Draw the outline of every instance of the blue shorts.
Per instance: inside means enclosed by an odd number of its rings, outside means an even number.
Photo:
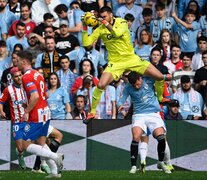
[[[40,122],[42,123],[34,123],[32,122],[26,123],[23,134],[23,140],[28,141],[32,141],[36,140],[40,137],[43,136],[47,136],[48,128],[50,123],[49,119],[46,123]]]
[[[15,141],[23,138],[23,134],[24,128],[26,124],[26,122],[19,122],[12,125],[12,127],[13,131],[12,129],[13,137]]]

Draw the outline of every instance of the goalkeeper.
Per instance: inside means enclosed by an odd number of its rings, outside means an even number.
[[[105,6],[100,9],[99,13],[100,17],[96,19],[98,19],[101,23],[92,33],[91,35],[88,35],[87,26],[83,23],[83,32],[82,34],[83,46],[89,46],[100,38],[102,39],[105,45],[108,52],[108,64],[106,68],[102,74],[99,82],[93,93],[91,111],[88,115],[86,123],[87,122],[95,117],[96,109],[100,99],[102,93],[106,86],[114,80],[118,80],[120,78],[124,71],[135,71],[142,75],[144,74],[152,78],[157,81],[159,85],[156,90],[160,95],[160,97],[162,96],[164,80],[166,79],[166,76],[161,74],[159,70],[158,70],[151,64],[147,61],[142,59],[134,53],[133,47],[130,41],[130,33],[128,27],[127,21],[121,18],[115,18],[113,15],[112,10],[109,6]],[[159,101],[162,99],[158,97]]]

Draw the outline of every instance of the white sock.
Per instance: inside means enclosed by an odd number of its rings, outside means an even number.
[[[46,159],[46,161],[48,165],[50,168],[52,174],[58,174],[57,170],[57,166],[54,160],[50,159]]]
[[[34,144],[30,144],[27,148],[26,150],[28,150],[26,151],[32,154],[36,154],[35,155],[47,158],[52,159],[55,161],[57,161],[57,154],[52,152],[49,150],[40,145]]]
[[[141,142],[139,146],[139,150],[141,162],[146,161],[146,158],[148,150],[148,144],[145,142]]]
[[[171,160],[170,153],[170,149],[168,144],[166,140],[166,146],[165,150],[164,161],[167,165],[171,165]]]

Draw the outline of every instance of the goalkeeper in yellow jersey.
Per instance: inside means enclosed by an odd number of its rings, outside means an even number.
[[[102,74],[99,82],[93,93],[91,111],[88,115],[85,123],[90,122],[88,121],[95,118],[96,108],[99,102],[102,92],[108,84],[110,84],[113,80],[117,80],[120,78],[124,71],[135,71],[142,75],[144,74],[153,78],[153,79],[163,83],[167,76],[162,75],[159,70],[158,70],[151,64],[147,61],[142,59],[134,53],[133,47],[130,41],[130,33],[128,27],[127,21],[121,18],[115,18],[113,15],[112,10],[109,6],[105,6],[100,9],[99,13],[100,17],[98,19],[101,23],[92,33],[91,35],[88,35],[87,26],[83,24],[82,42],[85,47],[89,46],[100,38],[102,39],[108,52],[108,64],[106,68]],[[162,87],[157,86],[160,88],[162,92]]]

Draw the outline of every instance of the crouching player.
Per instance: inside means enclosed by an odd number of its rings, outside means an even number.
[[[147,127],[155,139],[157,139],[158,143],[157,149],[158,153],[158,164],[164,172],[169,174],[172,172],[168,168],[164,162],[164,157],[166,145],[166,129],[163,121],[159,113],[161,111],[159,103],[156,95],[154,89],[154,80],[147,77],[142,78],[137,72],[133,71],[129,73],[128,78],[129,84],[125,86],[123,91],[123,95],[118,102],[118,112],[123,108],[122,105],[125,101],[128,96],[131,95],[131,100],[133,104],[133,111],[134,113],[132,117],[132,133],[133,139],[131,143],[130,151],[131,159],[131,170],[136,172],[136,168],[138,152],[138,145],[141,138],[143,134],[147,134]]]
[[[12,124],[13,133],[13,137],[15,141],[16,147],[16,153],[17,155],[20,168],[25,169],[26,169],[26,167],[23,155],[24,149],[23,151],[22,143],[23,129],[24,131],[25,122],[22,122],[22,118],[24,113],[24,106],[22,106],[26,103],[24,93],[22,87],[21,88],[22,83],[21,81],[22,75],[21,71],[16,67],[14,67],[10,70],[10,74],[12,75],[13,84],[12,84],[5,88],[0,98],[0,115],[3,119],[7,119],[6,116],[5,112],[3,110],[3,106],[8,100],[9,104]]]

